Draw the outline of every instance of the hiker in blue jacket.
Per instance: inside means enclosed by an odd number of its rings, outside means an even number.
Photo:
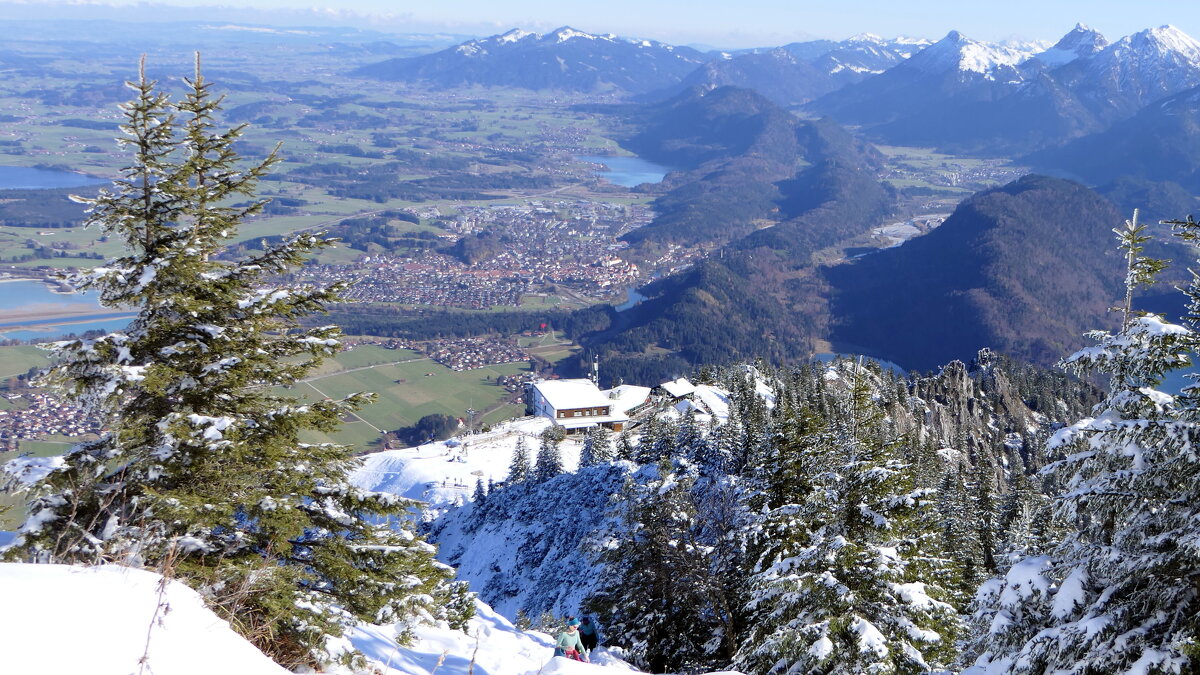
[[[583,648],[584,653],[588,654],[595,649],[598,643],[598,633],[596,625],[590,618],[585,616],[581,620],[579,628],[580,638]]]

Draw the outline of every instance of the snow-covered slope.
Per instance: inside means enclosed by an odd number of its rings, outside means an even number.
[[[538,435],[552,423],[547,418],[531,417],[496,426],[492,431],[409,448],[374,453],[365,457],[364,465],[352,477],[353,483],[368,490],[393,493],[432,504],[451,504],[468,500],[478,480],[500,482],[506,479],[517,439],[524,436],[531,450],[538,448]],[[577,465],[580,445],[578,439],[567,439],[561,446],[565,466],[572,469]]]
[[[597,590],[601,567],[595,562],[595,549],[606,529],[611,502],[636,466],[628,461],[603,464],[559,476],[541,484],[526,482],[496,491],[483,502],[447,512],[432,524],[431,540],[439,546],[439,559],[455,567],[459,578],[469,581],[471,589],[506,616],[515,617],[519,609],[532,617],[548,610],[557,616],[583,614],[583,600]]]
[[[90,567],[0,563],[0,598],[4,598],[0,619],[0,672],[9,675],[288,675],[289,671],[275,664],[204,606],[200,596],[180,582],[169,581],[159,590],[163,577],[149,571],[113,565]],[[465,633],[442,626],[418,626],[411,646],[401,647],[396,643],[397,626],[361,626],[346,640],[372,661],[367,671],[379,675],[428,675],[434,672],[462,674],[473,668],[474,675],[528,675],[543,674],[597,675],[638,672],[603,648],[593,652],[591,665],[552,657],[553,639],[544,633],[521,631],[482,602],[476,602],[476,613]],[[336,669],[332,672],[349,675],[349,671]]]
[[[142,672],[155,675],[211,675],[218,672],[242,675],[285,675],[289,672],[271,661],[203,605],[202,597],[181,583],[172,581],[160,590],[161,577],[151,572],[119,566],[83,567],[7,563],[0,565],[0,645],[0,670],[7,675],[125,675]],[[145,656],[145,671],[138,665]]]
[[[396,629],[391,626],[367,626],[356,631],[351,639],[355,647],[374,662],[381,675],[427,675],[431,673],[464,674],[473,669],[474,675],[549,675],[555,673],[575,675],[615,675],[638,672],[602,647],[592,653],[592,664],[586,664],[552,656],[554,641],[550,635],[533,631],[521,631],[483,602],[476,602],[476,614],[465,632],[427,626],[416,628],[414,643],[408,647],[399,647],[395,641]]]

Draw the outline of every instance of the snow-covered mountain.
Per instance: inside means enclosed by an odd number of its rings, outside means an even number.
[[[828,94],[808,106],[814,112],[830,115],[839,121],[858,124],[875,125],[911,117],[924,116],[942,106],[994,101],[1015,90],[1025,81],[1018,65],[1036,52],[1032,44],[1019,47],[984,43],[952,30],[947,36],[882,73]]]
[[[1085,58],[1096,54],[1105,48],[1109,44],[1106,38],[1098,32],[1080,23],[1050,48],[1034,55],[1033,59],[1048,67],[1057,67],[1073,61],[1078,58]]]
[[[484,85],[572,91],[642,93],[674,85],[710,57],[696,50],[653,41],[587,33],[567,26],[545,34],[515,29],[502,34],[469,41],[435,53],[415,57],[392,59],[360,68],[355,74],[365,77],[388,80],[422,82],[443,86]]]
[[[849,78],[851,73],[864,77],[870,75],[881,73],[911,57],[931,44],[929,40],[900,37],[889,40],[866,32],[846,40],[811,61],[821,70],[835,77]]]
[[[862,124],[878,139],[898,145],[931,145],[952,152],[1014,154],[1060,145],[1074,138],[1104,130],[1155,101],[1200,84],[1200,43],[1170,25],[1144,30],[1109,44],[1101,34],[1079,23],[1052,47],[1044,50],[1030,44],[999,45],[976,42],[956,32],[878,76],[827,95],[809,104],[810,109],[844,122]]]
[[[753,89],[780,105],[796,105],[882,72],[905,60],[930,43],[924,40],[905,38],[886,39],[870,34],[862,34],[843,41],[823,40],[790,44],[767,50],[759,50],[705,63],[683,81],[682,88],[698,85],[714,87],[729,85]]]
[[[914,55],[905,65],[905,69],[941,76],[947,73],[959,73],[965,82],[976,78],[1004,82],[1020,81],[1016,66],[1034,54],[1029,45],[1014,46],[987,43],[971,39],[956,31],[952,31],[942,39]]]
[[[1113,120],[1127,117],[1151,102],[1180,92],[1200,84],[1200,43],[1174,26],[1168,25],[1141,31],[1120,39],[1091,56],[1074,60],[1053,73],[1085,101],[1112,111]]]

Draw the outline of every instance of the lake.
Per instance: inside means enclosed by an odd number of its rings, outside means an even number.
[[[79,334],[89,330],[118,330],[128,325],[131,313],[100,306],[95,293],[79,294],[66,294],[53,292],[49,286],[38,281],[21,280],[0,282],[0,339],[19,339],[54,338],[72,333]],[[5,330],[14,326],[21,328]]]
[[[36,189],[80,187],[107,183],[110,181],[83,174],[66,171],[7,166],[0,166],[0,189]]]
[[[648,298],[636,289],[631,287],[626,289],[626,295],[627,299],[622,303],[614,307],[615,311],[620,312],[630,309]]]
[[[634,187],[643,183],[659,183],[673,169],[635,156],[579,156],[575,159],[605,165],[609,169],[596,174],[613,183],[626,187]]]

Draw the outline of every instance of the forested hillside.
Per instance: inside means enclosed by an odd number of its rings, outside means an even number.
[[[1024,359],[1048,365],[1081,343],[1084,330],[1108,324],[1106,312],[1122,294],[1122,260],[1112,248],[1111,228],[1123,219],[1110,203],[1077,183],[1029,175],[1006,186],[976,195],[963,203],[939,229],[896,248],[882,251],[825,271],[834,292],[832,337],[837,342],[852,343],[911,368],[930,369],[947,356],[966,357],[985,346]]]
[[[1006,554],[1043,550],[1056,531],[1047,517],[1050,506],[1031,476],[1049,461],[1044,442],[1057,424],[1084,414],[1099,398],[1096,389],[1062,374],[1024,366],[983,351],[970,367],[952,362],[937,376],[908,380],[853,361],[773,371],[744,367],[707,369],[703,377],[730,401],[727,416],[668,415],[651,419],[630,437],[596,430],[586,437],[577,473],[544,473],[544,454],[557,452],[543,437],[540,450],[515,454],[508,482],[475,489],[474,502],[441,513],[430,525],[432,539],[483,599],[510,615],[571,614],[581,609],[599,615],[607,644],[624,646],[637,664],[654,672],[694,672],[737,665],[744,673],[765,672],[766,663],[786,657],[816,667],[796,645],[823,639],[790,626],[792,611],[836,621],[856,616],[877,628],[894,654],[917,649],[930,665],[953,663],[955,650],[925,638],[914,641],[902,628],[906,617],[948,638],[964,632],[954,613],[964,610],[977,584],[1003,567]],[[830,655],[868,667],[874,657],[854,644],[855,638],[830,628]],[[839,600],[818,592],[821,569],[864,595]],[[845,504],[859,501],[878,511],[864,522]],[[855,552],[846,559],[835,553],[837,537],[846,537]],[[907,595],[886,590],[900,581],[924,584]],[[774,570],[786,559],[793,575],[780,578]],[[851,559],[872,567],[852,572]],[[892,478],[872,481],[871,470]]]

